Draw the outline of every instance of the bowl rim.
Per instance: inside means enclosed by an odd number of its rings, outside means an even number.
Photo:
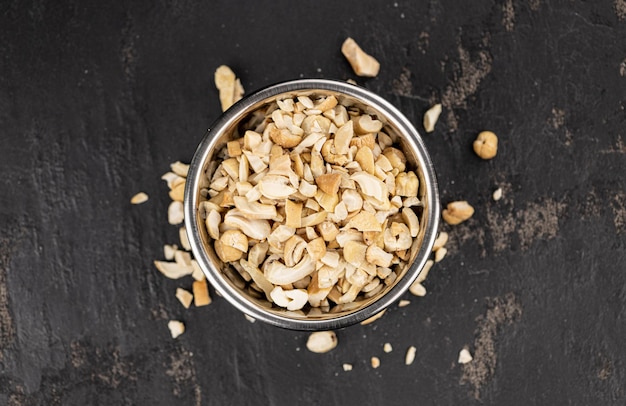
[[[184,197],[184,222],[189,242],[196,260],[210,283],[229,302],[240,311],[249,316],[275,326],[293,330],[311,331],[339,329],[365,320],[377,314],[399,299],[408,289],[422,271],[430,253],[438,230],[440,217],[440,207],[438,185],[432,161],[421,136],[405,115],[389,102],[375,93],[360,86],[341,81],[328,79],[297,79],[277,83],[260,89],[243,98],[228,109],[213,122],[200,142],[191,161],[187,178]],[[386,293],[365,307],[338,316],[321,319],[293,318],[271,312],[247,299],[239,289],[226,282],[221,270],[214,266],[204,249],[196,216],[199,197],[199,187],[204,165],[222,132],[239,120],[242,113],[248,113],[249,108],[267,99],[289,92],[309,90],[313,92],[317,90],[335,92],[351,97],[384,115],[388,123],[396,127],[414,151],[423,175],[426,186],[427,212],[427,224],[422,243],[413,262],[406,271],[403,277]]]

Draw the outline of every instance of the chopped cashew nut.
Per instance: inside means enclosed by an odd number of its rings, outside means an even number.
[[[425,296],[427,292],[425,288],[421,283],[416,281],[411,285],[409,289],[410,293],[416,296],[421,297]]]
[[[180,201],[172,201],[168,208],[168,222],[173,225],[181,224],[184,220],[184,212],[183,203]]]
[[[383,347],[383,351],[386,353],[388,353],[392,352],[392,345],[389,343],[385,343]]]
[[[372,323],[380,318],[385,314],[386,310],[387,309],[384,309],[373,316],[365,320],[360,323],[362,325],[366,325]]]
[[[481,158],[487,160],[491,159],[495,157],[497,153],[498,142],[498,138],[493,132],[489,131],[482,131],[478,136],[473,145],[474,152]]]
[[[319,353],[325,353],[333,349],[337,346],[338,341],[336,335],[333,331],[319,331],[310,334],[306,344],[308,350],[312,352]]]
[[[503,192],[502,188],[498,188],[493,192],[492,197],[494,201],[498,201],[502,198],[503,194]]]
[[[473,359],[472,355],[471,354],[467,348],[464,348],[459,352],[458,363],[462,364],[466,364],[472,361]]]
[[[234,103],[242,98],[244,91],[240,81],[229,67],[225,65],[221,65],[216,69],[214,77],[215,85],[219,91],[219,95],[222,111],[226,111]]]
[[[184,276],[191,275],[193,272],[193,267],[189,266],[181,265],[175,262],[154,261],[154,264],[158,271],[160,272],[168,278],[173,279],[178,279]]]
[[[352,38],[347,38],[344,42],[341,48],[341,51],[348,61],[357,75],[367,77],[374,77],[379,73],[380,65],[376,59],[364,52]]]
[[[192,301],[193,301],[193,297],[192,293],[188,292],[188,291],[181,288],[177,288],[176,293],[176,297],[181,303],[185,308],[189,308]]]
[[[435,241],[433,246],[432,251],[436,251],[441,248],[447,243],[449,236],[447,232],[440,232]]]
[[[447,249],[445,247],[441,247],[443,248],[439,248],[436,252],[435,250],[435,257],[434,261],[435,263],[439,262],[444,258],[447,253]]]
[[[353,368],[352,364],[344,363],[342,366],[343,370],[347,372],[352,370]]]
[[[474,213],[474,208],[466,201],[455,201],[447,204],[447,208],[442,211],[442,216],[444,220],[447,223],[451,225],[456,225],[472,217]]]
[[[398,306],[401,307],[405,307],[409,305],[410,303],[410,301],[408,300],[401,300],[398,302]]]
[[[423,121],[423,125],[427,133],[433,132],[437,121],[442,111],[442,104],[437,104],[432,107],[424,114]]]
[[[411,365],[414,361],[416,353],[416,347],[414,346],[410,346],[407,351],[405,357],[405,365]]]
[[[136,194],[130,199],[131,204],[140,204],[146,202],[149,198],[147,194],[143,192],[140,192]]]
[[[184,333],[185,329],[185,325],[182,322],[174,320],[170,320],[168,323],[168,327],[170,331],[170,333],[173,339],[175,339],[179,336]]]
[[[193,282],[192,288],[194,299],[194,306],[199,307],[209,305],[212,301],[212,300],[209,294],[208,287],[206,280],[197,280]]]
[[[372,368],[376,369],[377,368],[380,366],[380,360],[379,358],[374,356],[375,357],[371,357],[371,360],[370,360]]]

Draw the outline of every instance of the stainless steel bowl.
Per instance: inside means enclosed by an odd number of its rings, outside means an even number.
[[[321,330],[336,329],[360,322],[375,315],[396,301],[405,293],[424,267],[432,248],[439,224],[440,208],[437,183],[432,162],[421,137],[406,117],[391,104],[379,96],[361,87],[343,82],[317,79],[305,79],[285,82],[270,86],[256,92],[239,101],[214,122],[200,143],[191,163],[186,185],[184,206],[186,231],[195,257],[209,281],[220,294],[239,310],[256,319],[284,328],[299,330]],[[396,143],[406,156],[409,166],[413,167],[420,181],[419,196],[423,204],[419,218],[422,229],[417,237],[419,248],[414,250],[408,266],[398,274],[396,281],[375,296],[361,301],[352,306],[344,306],[342,311],[308,315],[271,306],[267,301],[257,299],[238,287],[225,274],[226,265],[221,262],[215,253],[198,209],[203,198],[200,193],[201,187],[206,187],[206,172],[215,169],[216,152],[222,149],[238,125],[261,107],[282,98],[311,94],[320,95],[332,95],[357,106],[367,113],[374,115],[383,122],[385,131],[398,139]]]

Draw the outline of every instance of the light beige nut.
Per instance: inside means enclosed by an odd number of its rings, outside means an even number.
[[[221,234],[220,241],[226,246],[231,247],[239,250],[245,253],[248,251],[248,238],[244,233],[239,230],[228,230]],[[238,260],[239,258],[234,259]]]
[[[377,368],[380,366],[380,360],[379,358],[374,356],[375,357],[371,357],[371,360],[370,360],[372,368],[376,369]]]
[[[194,300],[194,305],[197,307],[205,306],[211,304],[212,300],[209,294],[208,285],[206,280],[197,280],[192,283],[192,288]]]
[[[410,287],[409,289],[410,293],[416,296],[421,297],[425,296],[427,292],[426,291],[425,287],[419,282],[415,281]]]
[[[277,216],[276,206],[269,204],[263,204],[255,201],[251,202],[244,196],[233,196],[234,205],[243,215],[245,217],[249,219],[275,219]]]
[[[352,38],[348,37],[342,45],[341,50],[342,53],[346,58],[354,71],[358,76],[369,77],[375,77],[378,73],[380,68],[380,64],[375,58],[364,52]]]
[[[250,238],[261,241],[267,239],[271,231],[271,226],[267,220],[259,219],[247,219],[238,209],[230,209],[224,217],[223,222],[226,226],[228,226],[239,229]]]
[[[423,125],[427,133],[433,132],[437,121],[442,111],[442,104],[436,104],[426,111],[423,118]]]
[[[264,273],[259,270],[258,267],[243,259],[238,262],[242,267],[251,277],[254,281],[263,291],[268,299],[269,301],[271,292],[274,288],[274,285],[265,277]]]
[[[473,145],[474,152],[481,158],[486,160],[491,159],[495,157],[497,153],[498,143],[498,138],[493,132],[489,131],[482,131],[478,136]]]
[[[227,144],[227,150],[229,157],[234,157],[241,156],[242,152],[241,145],[239,141],[237,140],[233,140],[235,141],[229,141]]]
[[[407,197],[416,196],[418,191],[419,185],[419,181],[415,173],[411,171],[407,172],[402,172],[397,175],[395,179],[395,195],[400,196]]]
[[[351,119],[354,123],[354,130],[356,134],[362,135],[367,134],[376,133],[381,130],[383,125],[381,121],[374,119],[368,114],[364,114]]]
[[[164,258],[169,261],[173,260],[178,247],[175,245],[170,245],[166,244],[163,248],[164,254]]]
[[[214,209],[209,212],[205,221],[205,224],[207,228],[207,231],[210,237],[217,240],[220,236],[219,226],[222,221],[221,214],[216,210]]]
[[[227,65],[221,65],[216,70],[214,76],[215,84],[219,92],[219,97],[221,105],[222,111],[225,111],[243,96],[244,91],[239,79],[237,79],[233,71]]]
[[[184,226],[180,228],[179,229],[179,238],[181,245],[185,250],[190,251],[191,251],[191,246],[186,232],[186,228]]]
[[[290,266],[294,266],[299,263],[303,256],[307,247],[307,243],[304,239],[297,235],[293,235],[285,242],[284,249],[284,256],[285,265]]]
[[[392,147],[387,147],[382,153],[388,160],[394,169],[398,169],[398,172],[404,172],[406,168],[406,158],[403,152],[396,148]]]
[[[388,253],[382,249],[375,245],[371,245],[367,247],[366,256],[366,260],[370,263],[374,264],[381,267],[388,267],[391,265],[393,258],[393,254]]]
[[[494,201],[498,201],[502,198],[503,194],[503,192],[502,188],[498,188],[493,192],[492,197]]]
[[[346,363],[345,362],[342,366],[343,370],[347,372],[352,370],[353,368],[352,364]]]
[[[189,166],[188,164],[185,164],[179,161],[170,164],[170,167],[172,171],[173,172],[177,175],[186,178],[188,174]]]
[[[353,174],[350,178],[356,182],[359,186],[361,191],[364,195],[373,197],[375,199],[380,202],[388,202],[388,191],[387,187],[384,182],[379,179],[373,175],[369,174],[365,171],[361,171]]]
[[[354,124],[352,120],[351,120],[339,128],[335,134],[333,142],[334,149],[336,154],[341,155],[346,155],[349,149],[351,141],[354,135]]]
[[[448,203],[447,208],[442,211],[442,217],[446,223],[452,225],[456,225],[471,218],[474,213],[474,208],[466,201],[456,201]]]
[[[223,243],[221,239],[214,242],[214,248],[216,253],[220,259],[224,262],[231,262],[239,260],[243,256],[244,252],[236,248],[234,248]]]
[[[318,203],[325,211],[330,213],[334,212],[335,208],[339,201],[339,196],[337,193],[333,194],[329,194],[322,191],[318,189],[318,191],[315,196],[315,199]]]
[[[153,262],[158,271],[170,279],[177,279],[192,274],[193,270],[192,266],[187,266],[174,262],[157,261],[153,261]]]
[[[185,178],[178,175],[172,172],[167,172],[161,176],[161,179],[166,181],[168,188],[172,189],[172,188],[176,186],[181,182],[185,181]]]
[[[341,176],[337,173],[333,173],[331,174],[325,174],[320,176],[315,179],[316,184],[320,190],[329,195],[337,195],[341,181]]]
[[[349,220],[344,229],[354,228],[359,231],[366,232],[378,232],[382,231],[381,223],[377,219],[375,215],[371,213],[365,211],[361,211],[356,215]]]
[[[393,349],[391,344],[389,343],[385,343],[383,346],[383,350],[385,353],[389,353],[392,352]]]
[[[440,232],[434,242],[433,246],[432,251],[436,251],[441,248],[444,247],[448,240],[449,236],[447,232]]]
[[[350,147],[355,146],[358,148],[367,147],[371,149],[372,150],[375,148],[376,144],[375,138],[373,134],[369,133],[371,134],[366,134],[358,136],[353,137],[351,141],[350,142]]]
[[[435,251],[435,255],[434,262],[437,263],[441,261],[445,256],[447,253],[447,249],[444,247],[442,247]]]
[[[312,240],[307,243],[307,251],[312,258],[316,261],[320,260],[326,253],[326,245],[324,240],[321,236]]]
[[[191,265],[193,269],[193,271],[191,275],[194,280],[204,280],[207,278],[199,265],[197,261],[192,259],[191,261]]]
[[[168,323],[168,328],[170,331],[171,336],[174,340],[185,332],[185,327],[184,323],[181,322],[176,320],[170,320]]]
[[[366,252],[368,247],[366,244],[356,241],[347,241],[343,248],[343,254],[346,261],[356,267],[358,267],[362,265],[366,259]]]
[[[145,202],[148,201],[149,197],[148,196],[145,192],[140,192],[136,194],[130,199],[131,204],[140,204]]]
[[[316,353],[325,353],[330,351],[336,347],[338,342],[336,334],[332,331],[318,331],[310,334],[307,340],[306,346],[309,351]]]
[[[176,291],[176,297],[185,308],[189,308],[193,300],[193,294],[186,290],[181,288],[177,288]]]
[[[285,199],[295,193],[297,189],[291,186],[290,186],[288,177],[277,175],[266,175],[258,182],[259,190],[262,195],[269,199],[273,199],[280,200]]]
[[[302,209],[303,207],[302,203],[292,201],[287,198],[285,206],[285,212],[286,216],[285,225],[289,227],[300,228],[301,226]]]
[[[358,149],[356,154],[354,160],[359,163],[360,167],[369,174],[374,175],[375,173],[375,166],[374,157],[372,151],[369,147],[365,146]]]
[[[276,286],[270,294],[270,296],[274,302],[279,306],[291,311],[298,310],[302,309],[307,302],[309,297],[306,290],[300,289],[293,289],[283,290],[281,286]]]
[[[398,303],[398,307],[405,307],[409,305],[410,303],[410,301],[408,300],[400,300]]]
[[[405,365],[410,365],[414,362],[416,354],[416,347],[414,346],[410,346],[407,350],[405,357]]]
[[[264,262],[263,269],[265,276],[269,282],[275,285],[287,285],[297,281],[309,275],[315,271],[315,261],[313,261],[311,257],[307,252],[298,264],[292,267],[288,267],[278,260],[271,261],[268,259]]]
[[[168,222],[173,225],[178,225],[184,221],[184,209],[182,201],[172,201],[168,208]]]
[[[384,230],[383,235],[383,239],[386,252],[392,252],[410,249],[413,241],[409,229],[404,223],[393,222],[390,227]]]
[[[466,364],[472,361],[473,359],[472,355],[471,354],[467,348],[463,348],[459,353],[458,359],[458,363],[462,364]]]
[[[418,218],[414,211],[409,207],[403,208],[401,213],[403,219],[405,223],[408,227],[410,232],[411,237],[415,238],[418,235],[420,227]]]
[[[286,128],[281,129],[273,127],[270,132],[270,137],[273,142],[283,147],[288,148],[292,148],[297,146],[302,141],[302,137],[298,135],[292,133]]]

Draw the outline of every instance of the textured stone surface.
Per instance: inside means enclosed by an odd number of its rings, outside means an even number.
[[[4,1],[0,7],[0,314],[0,405],[156,404],[163,405],[410,404],[587,404],[620,405],[626,402],[626,356],[624,350],[626,306],[626,109],[626,8],[623,1],[461,0],[342,2],[198,2],[189,0],[117,2]],[[232,67],[248,91],[282,80],[300,77],[351,78],[394,103],[421,130],[422,114],[435,102],[445,107],[435,132],[424,137],[437,168],[443,202],[467,199],[477,210],[472,220],[450,228],[449,255],[428,274],[425,298],[410,297],[410,306],[393,306],[375,323],[338,331],[339,347],[321,356],[305,350],[307,335],[250,322],[219,296],[208,307],[184,309],[175,297],[176,287],[191,288],[191,280],[168,281],[152,267],[152,260],[162,258],[162,244],[178,242],[178,228],[167,225],[167,190],[160,177],[174,160],[189,161],[203,133],[220,111],[212,73],[222,63]],[[356,79],[338,49],[348,35],[382,63],[375,79]],[[494,131],[500,138],[498,156],[487,163],[472,153],[471,143],[482,129]],[[171,318],[184,321],[188,330],[173,341],[166,326]],[[456,364],[458,353],[466,345],[475,359],[469,365]],[[415,363],[405,367],[403,355],[411,344],[418,348]],[[141,190],[151,198],[136,207],[128,200]],[[494,202],[490,194],[501,186],[504,198]],[[373,355],[382,361],[375,371],[369,364]],[[390,354],[381,349],[387,341],[395,348]]]

